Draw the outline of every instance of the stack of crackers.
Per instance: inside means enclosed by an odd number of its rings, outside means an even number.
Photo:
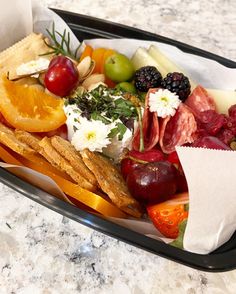
[[[106,197],[120,209],[129,215],[136,217],[140,217],[142,214],[142,208],[138,202],[131,196],[120,172],[111,160],[96,152],[92,152],[87,149],[80,152],[77,151],[70,142],[58,136],[40,138],[34,134],[20,130],[13,130],[0,123],[0,143],[23,157],[28,158],[33,154],[41,156],[59,171],[65,172],[71,181],[77,184],[82,188],[100,194],[105,193]]]

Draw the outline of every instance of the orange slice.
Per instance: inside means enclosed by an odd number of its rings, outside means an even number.
[[[63,100],[52,96],[46,93],[37,87],[18,84],[9,80],[5,77],[2,77],[0,81],[0,111],[9,124],[16,128],[18,128],[30,132],[47,132],[58,128],[65,123],[66,119],[63,109]]]
[[[100,196],[92,192],[86,190],[82,188],[70,181],[53,172],[53,166],[50,171],[46,166],[34,161],[36,159],[30,160],[33,158],[27,159],[18,154],[12,151],[11,154],[4,145],[4,147],[0,146],[0,158],[7,163],[16,165],[20,166],[24,166],[34,170],[47,176],[54,180],[61,189],[63,191],[72,198],[93,210],[105,216],[117,217],[121,218],[125,218],[128,216],[118,208]],[[18,172],[16,175],[20,175]],[[21,177],[25,175],[22,174]]]
[[[98,48],[94,50],[92,54],[92,58],[95,62],[95,67],[93,73],[101,73],[101,72],[103,65],[103,57],[106,51],[106,49],[104,48]]]
[[[89,45],[86,45],[86,46],[80,57],[80,61],[82,61],[85,57],[90,56],[91,57],[93,52],[93,48]]]

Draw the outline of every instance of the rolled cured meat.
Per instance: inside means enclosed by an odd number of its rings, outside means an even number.
[[[169,116],[161,120],[160,125],[160,134],[159,143],[161,148],[163,152],[168,154],[174,151],[176,146],[180,146],[188,143],[192,143],[194,140],[194,135],[197,129],[197,123],[193,114],[190,108],[183,103],[182,102],[173,117]]]
[[[216,111],[216,105],[214,100],[209,94],[202,86],[198,85],[189,96],[185,102],[186,105],[189,106],[196,118],[201,119],[201,113],[205,111],[211,110]]]
[[[145,101],[145,108],[142,120],[143,128],[144,149],[144,151],[146,151],[150,150],[158,143],[159,137],[159,124],[157,114],[156,112],[150,112],[148,104],[148,100],[150,93],[154,93],[158,90],[155,88],[149,90],[146,96]],[[135,134],[132,142],[132,146],[134,150],[139,151],[140,143],[140,128],[138,128]]]

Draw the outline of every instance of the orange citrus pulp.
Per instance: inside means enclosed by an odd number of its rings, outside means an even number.
[[[58,128],[65,123],[66,119],[63,109],[63,100],[50,95],[38,88],[33,86],[23,85],[10,81],[5,76],[0,81],[0,111],[9,124],[16,128],[31,132],[47,132]]]

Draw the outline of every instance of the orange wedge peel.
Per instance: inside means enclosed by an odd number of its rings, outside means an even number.
[[[86,190],[80,187],[76,184],[66,179],[59,175],[55,172],[53,167],[49,170],[46,162],[42,158],[40,162],[38,161],[38,157],[33,155],[28,159],[18,154],[13,151],[9,152],[6,147],[0,146],[0,157],[4,162],[20,166],[24,166],[43,174],[49,177],[54,180],[56,184],[60,187],[63,192],[68,195],[72,198],[76,200],[97,212],[105,216],[110,217],[126,218],[128,216],[111,203],[100,196],[92,192]]]
[[[0,80],[0,111],[9,124],[16,128],[31,132],[46,132],[54,130],[58,128],[65,123],[66,117],[63,108],[63,100],[48,94],[36,87],[28,85],[22,85],[8,80],[6,76],[2,76]]]

